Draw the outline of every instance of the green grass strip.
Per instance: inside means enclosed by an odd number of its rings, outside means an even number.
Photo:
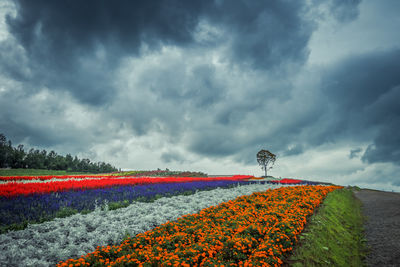
[[[330,192],[315,214],[310,218],[304,231],[300,236],[299,241],[293,252],[286,261],[285,265],[297,267],[304,266],[310,267],[313,266],[365,266],[364,260],[366,253],[366,241],[364,237],[363,226],[364,219],[361,209],[361,203],[354,195],[351,189],[343,189]]]

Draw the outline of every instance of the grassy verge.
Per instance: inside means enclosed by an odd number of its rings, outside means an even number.
[[[319,209],[310,219],[307,223],[305,230],[300,236],[299,242],[293,252],[285,262],[285,266],[324,266],[328,265],[333,266],[365,266],[363,260],[366,253],[366,247],[363,230],[363,217],[361,211],[361,203],[354,197],[353,192],[349,189],[342,189],[330,193],[321,205]]]
[[[0,176],[35,176],[56,175],[68,175],[85,174],[89,174],[91,173],[77,172],[70,172],[63,170],[55,170],[35,169],[0,169]]]

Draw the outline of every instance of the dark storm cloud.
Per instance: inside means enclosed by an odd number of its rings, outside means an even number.
[[[40,53],[36,49],[47,48],[43,55],[48,52],[57,56],[59,60],[53,63],[68,65],[75,56],[79,56],[83,52],[87,52],[94,48],[97,43],[120,47],[124,51],[137,53],[142,43],[152,46],[156,46],[163,43],[184,44],[191,41],[193,28],[197,25],[198,16],[210,1],[198,1],[194,2],[180,1],[121,1],[116,2],[91,0],[87,1],[55,1],[41,0],[33,2],[28,0],[17,0],[17,17],[7,19],[11,31],[30,52]]]
[[[355,140],[366,133],[370,133],[373,137],[373,142],[364,153],[362,159],[367,162],[393,162],[400,165],[400,139],[398,133],[400,130],[400,103],[400,50],[396,49],[391,51],[377,52],[351,57],[337,64],[323,79],[323,87],[322,92],[326,95],[325,103],[333,107],[333,112],[332,124],[326,130],[325,134],[329,134],[333,139],[348,134]]]
[[[349,158],[360,157],[365,163],[386,162],[400,165],[400,139],[397,133],[400,132],[400,79],[400,50],[395,49],[388,51],[377,51],[348,57],[325,69],[320,71],[321,79],[315,86],[312,98],[303,96],[285,104],[285,100],[276,106],[283,111],[273,115],[272,109],[268,109],[268,104],[263,108],[258,107],[256,110],[235,108],[251,103],[251,99],[244,97],[240,106],[231,105],[231,108],[221,110],[215,117],[221,128],[212,133],[205,133],[200,129],[193,137],[190,149],[198,154],[210,156],[226,156],[235,154],[235,151],[242,151],[234,157],[239,162],[254,163],[254,152],[260,149],[260,145],[269,149],[280,156],[298,155],[321,145],[342,142],[370,143],[369,147],[364,151],[357,149],[350,151]],[[249,129],[246,137],[242,139],[240,135],[242,127]],[[269,126],[270,121],[274,126],[279,120],[283,121],[272,130]],[[308,112],[298,112],[309,106],[311,106]],[[305,92],[305,88],[300,87],[295,89]],[[248,114],[258,114],[250,118]],[[261,134],[263,128],[266,134]],[[268,99],[266,93],[264,99]]]
[[[261,69],[275,69],[283,64],[295,62],[303,63],[308,58],[308,51],[307,44],[314,29],[312,23],[304,18],[305,1],[217,1],[216,9],[209,11],[209,15],[211,22],[223,25],[228,33],[227,36],[232,42],[230,56],[234,63],[238,63]]]
[[[7,21],[10,31],[25,49],[30,60],[28,66],[35,74],[31,82],[54,89],[69,90],[75,97],[83,102],[91,104],[103,104],[112,98],[115,89],[112,83],[112,74],[121,57],[127,54],[138,55],[141,47],[145,45],[150,49],[156,49],[164,44],[183,45],[191,43],[193,29],[197,24],[199,15],[209,1],[120,1],[116,3],[109,1],[30,1],[18,0],[17,5],[17,14],[15,18],[8,16]]]
[[[400,136],[398,133],[400,130],[400,81],[399,85],[393,88],[388,92],[382,96],[370,107],[368,111],[371,112],[372,121],[379,124],[379,132],[374,139],[374,141],[366,150],[362,158],[364,161],[372,163],[375,162],[393,162],[400,165]],[[400,67],[397,72],[400,76]],[[399,56],[398,60],[400,60]]]
[[[325,76],[323,92],[332,100],[340,105],[344,112],[355,110],[362,110],[370,106],[382,97],[400,83],[400,50],[376,52],[368,54],[350,57],[342,61],[334,67],[334,70]],[[396,115],[389,113],[384,115]],[[380,114],[382,111],[378,111]]]
[[[329,4],[329,6],[330,12],[335,19],[341,22],[349,22],[355,19],[359,14],[359,5],[361,2],[361,0],[331,0]]]
[[[118,4],[108,1],[50,1],[44,0],[38,1],[16,0],[18,11],[16,18],[7,17],[10,30],[27,50],[32,57],[62,69],[76,65],[75,59],[85,53],[91,53],[99,43],[112,50],[113,58],[118,58],[118,53],[130,53],[137,54],[142,45],[146,44],[152,49],[157,48],[163,44],[169,44],[181,46],[189,44],[193,41],[194,31],[200,19],[205,19],[226,31],[226,35],[228,39],[232,38],[232,52],[236,61],[249,63],[257,67],[268,68],[290,61],[304,61],[307,57],[307,44],[313,29],[310,22],[302,18],[306,9],[304,1],[161,1],[118,1]]]
[[[163,65],[158,67],[150,72],[144,74],[141,79],[144,87],[150,83],[150,90],[162,99],[180,103],[190,102],[197,107],[206,107],[215,104],[223,99],[224,91],[223,85],[215,78],[215,67],[211,64],[204,64],[198,65],[190,69],[188,68],[180,62],[171,63],[166,61]]]
[[[287,64],[302,64],[308,57],[307,44],[314,29],[312,21],[303,17],[308,7],[304,1],[186,1],[119,1],[115,3],[111,1],[53,1],[41,0],[37,1],[15,0],[17,11],[16,17],[7,16],[7,24],[11,33],[25,50],[27,61],[20,69],[12,61],[19,61],[22,53],[6,58],[3,65],[18,81],[29,79],[30,85],[68,91],[82,102],[97,105],[106,103],[113,99],[114,93],[117,89],[112,82],[115,69],[118,65],[121,58],[128,55],[140,57],[142,52],[156,50],[165,45],[184,47],[195,45],[201,46],[202,42],[196,43],[195,36],[200,20],[219,29],[222,35],[214,45],[227,45],[228,49],[224,52],[227,60],[232,63],[259,69],[278,69]],[[202,98],[195,92],[191,97],[199,97],[199,104],[207,104],[215,99]],[[31,76],[27,77],[26,72],[20,72],[22,68],[29,69]],[[206,78],[198,83],[206,86],[208,82]],[[205,70],[199,70],[201,76]]]
[[[254,161],[254,151],[260,150],[260,143],[284,155],[293,155],[301,153],[306,149],[297,138],[298,133],[313,122],[316,114],[300,116],[291,122],[275,127],[272,133],[262,133],[270,131],[265,123],[288,119],[276,113],[271,116],[270,104],[283,101],[293,89],[289,78],[285,76],[287,66],[301,66],[306,62],[309,52],[308,43],[316,27],[312,17],[307,15],[308,9],[307,1],[123,1],[114,2],[110,1],[32,1],[17,0],[17,17],[7,17],[7,23],[11,33],[24,50],[19,48],[8,54],[2,53],[3,68],[8,70],[7,75],[25,83],[26,87],[37,91],[39,87],[68,91],[81,102],[100,106],[98,111],[103,112],[113,105],[112,99],[115,95],[130,100],[113,107],[114,119],[123,121],[133,129],[135,135],[144,135],[156,129],[161,123],[163,134],[180,138],[181,133],[194,132],[186,149],[199,155],[215,157],[235,155],[238,161],[249,163]],[[178,46],[186,57],[176,61],[175,65],[162,61],[161,67],[151,68],[135,77],[140,81],[128,92],[119,94],[123,87],[115,84],[116,77],[115,72],[120,66],[120,59],[131,56],[141,59],[164,46]],[[240,87],[229,88],[233,72],[218,76],[218,67],[212,64],[192,63],[191,53],[204,53],[215,48],[223,63],[229,62],[228,66],[239,66],[243,73],[258,72],[254,79],[242,76],[249,81]],[[356,9],[359,1],[333,1],[331,7],[335,9],[335,16],[345,21],[357,15]],[[196,39],[197,28],[200,22],[215,28],[217,38],[203,47],[204,43]],[[242,95],[235,99],[229,99],[227,92],[242,91]],[[164,154],[163,160],[180,160],[172,155]],[[185,114],[192,118],[191,122],[184,121]],[[243,127],[250,132],[245,135],[240,131]],[[329,83],[333,80],[328,74],[326,79]],[[147,65],[144,59],[137,64]],[[263,81],[265,75],[273,78]],[[289,106],[285,112],[293,112]],[[258,114],[256,120],[252,114]]]
[[[358,148],[350,150],[349,158],[351,159],[359,157],[359,155],[362,150],[361,148]]]

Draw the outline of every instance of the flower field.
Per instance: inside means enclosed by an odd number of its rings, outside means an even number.
[[[233,186],[249,184],[250,182],[239,180],[215,180],[213,181],[202,181],[186,182],[164,183],[141,184],[134,186],[128,185],[103,188],[97,188],[89,190],[80,189],[44,194],[21,195],[12,197],[4,198],[0,203],[0,225],[4,227],[14,224],[47,221],[59,216],[63,212],[73,211],[87,213],[103,206],[107,205],[107,209],[112,209],[123,206],[127,206],[134,201],[149,202],[158,198],[168,196],[193,194],[198,190],[209,190],[217,188],[228,188]]]
[[[296,186],[264,181],[248,181],[248,176],[206,178],[205,177],[149,178],[117,178],[70,180],[53,182],[45,180],[41,183],[19,183],[12,181],[2,185],[24,186],[28,184],[32,190],[27,193],[21,189],[12,195],[0,186],[0,222],[3,227],[25,222],[34,222],[23,229],[3,232],[0,236],[0,266],[46,266],[58,264],[62,266],[152,266],[165,265],[210,266],[221,265],[242,266],[279,265],[286,252],[291,250],[304,226],[306,219],[323,200],[327,193],[338,188],[334,186],[312,186],[306,185]],[[69,216],[58,216],[63,209],[74,209],[76,214]],[[52,185],[59,183],[76,185],[77,181],[84,185],[59,187]],[[53,190],[42,190],[44,185],[50,186]],[[96,187],[91,185],[92,181],[97,181]],[[129,179],[129,183],[120,182]]]
[[[152,178],[148,177],[134,178],[111,178],[107,175],[105,179],[98,178],[94,179],[81,179],[77,180],[75,179],[64,181],[51,181],[44,183],[25,183],[9,182],[4,184],[0,184],[0,197],[11,197],[21,195],[27,195],[47,193],[67,191],[68,190],[76,190],[98,188],[127,185],[131,186],[145,184],[156,184],[180,182],[209,181],[215,180],[214,178],[202,177],[204,178],[182,177],[177,178],[163,177]],[[218,180],[224,180],[237,181],[246,179],[252,177],[239,175],[238,176],[228,177],[218,177]]]
[[[12,176],[0,177],[0,182],[19,181],[30,181],[35,180],[44,181],[58,179],[56,180],[69,179],[76,179],[83,178],[81,179],[94,178],[100,179],[122,177],[122,178],[127,177],[161,177],[159,176],[166,177],[204,177],[204,173],[184,171],[186,172],[176,171],[172,171],[156,170],[154,171],[131,171],[117,172],[105,174],[81,175],[83,174],[67,175],[48,175],[26,176]]]

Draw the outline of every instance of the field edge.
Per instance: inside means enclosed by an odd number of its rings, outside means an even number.
[[[305,266],[322,266],[326,265],[339,266],[366,266],[365,259],[368,250],[365,237],[364,228],[364,224],[365,218],[362,213],[362,203],[355,196],[352,188],[345,188],[329,193],[324,201],[315,213],[309,219],[303,232],[299,237],[299,241],[294,250],[286,259],[283,266],[292,266],[296,267]]]

